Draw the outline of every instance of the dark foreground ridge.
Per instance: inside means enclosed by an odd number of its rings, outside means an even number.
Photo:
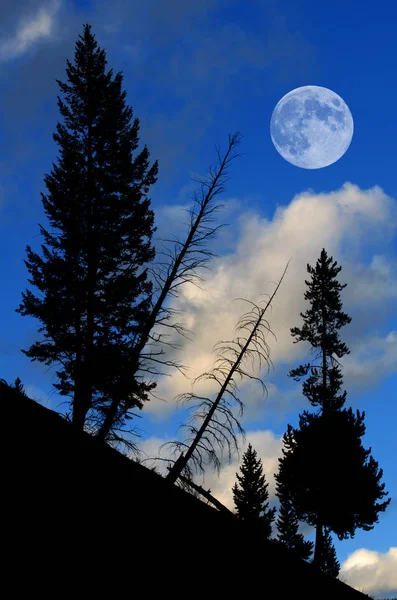
[[[3,510],[6,533],[2,545],[8,555],[10,569],[17,568],[16,589],[25,586],[32,592],[51,584],[54,598],[63,597],[62,588],[69,585],[76,586],[74,597],[90,598],[105,595],[111,598],[127,592],[129,596],[201,598],[254,597],[284,599],[336,599],[357,600],[367,597],[339,581],[320,573],[311,565],[294,557],[277,543],[261,539],[260,532],[250,530],[231,515],[222,513],[166,481],[159,475],[136,463],[86,434],[77,434],[69,423],[58,415],[0,381],[0,399],[2,422],[10,433],[7,437],[4,493],[7,505]]]

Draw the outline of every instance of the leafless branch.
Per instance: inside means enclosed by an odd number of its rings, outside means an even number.
[[[235,151],[241,140],[239,132],[229,136],[227,151],[222,158],[218,147],[216,150],[219,163],[216,167],[211,167],[206,178],[191,178],[201,185],[201,199],[195,194],[193,199],[195,204],[190,213],[190,227],[185,242],[175,241],[174,253],[166,254],[170,262],[162,263],[160,270],[153,273],[159,289],[152,304],[152,312],[136,343],[131,349],[131,353],[138,358],[137,362],[138,366],[135,372],[130,373],[131,379],[138,372],[142,363],[142,353],[153,334],[153,329],[166,320],[173,314],[165,305],[167,298],[177,296],[180,285],[191,283],[197,285],[202,281],[202,276],[197,271],[208,267],[208,262],[214,255],[208,250],[202,248],[203,244],[213,237],[222,225],[207,228],[207,223],[211,223],[214,215],[222,206],[213,204],[214,198],[224,191],[227,178],[228,168],[233,160],[240,155]],[[123,399],[113,393],[111,405],[97,434],[100,439],[106,440],[115,422],[116,417],[120,419],[120,404],[122,407],[121,414],[128,412],[128,405],[123,404]],[[179,333],[183,330],[181,325],[174,325],[175,330]],[[154,360],[153,355],[149,353],[145,360]]]
[[[222,464],[225,449],[229,463],[238,449],[238,441],[237,434],[245,435],[238,419],[243,415],[244,405],[237,395],[238,389],[234,378],[237,374],[241,380],[246,376],[261,382],[263,392],[267,394],[266,386],[260,379],[250,374],[243,368],[246,358],[258,356],[260,367],[264,360],[269,367],[272,363],[269,354],[270,350],[265,337],[271,331],[268,323],[263,317],[278,290],[285,275],[290,261],[289,261],[272,295],[264,308],[249,301],[253,308],[239,319],[236,329],[238,331],[247,330],[247,337],[238,337],[235,341],[218,343],[214,347],[218,355],[214,369],[197,377],[194,384],[203,379],[215,380],[220,386],[220,390],[215,400],[187,392],[176,397],[178,401],[184,403],[194,400],[199,402],[195,404],[193,413],[184,427],[186,434],[186,440],[167,443],[174,449],[182,452],[166,478],[171,482],[175,482],[191,460],[193,471],[204,472],[205,466],[211,464],[219,472]],[[238,418],[232,413],[237,407]],[[187,448],[186,454],[182,453]]]

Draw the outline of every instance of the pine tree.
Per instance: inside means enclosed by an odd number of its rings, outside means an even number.
[[[19,391],[21,393],[26,396],[26,393],[23,385],[20,378],[18,377],[17,377],[14,382],[13,387]]]
[[[308,398],[312,406],[316,407],[338,409],[344,405],[346,397],[346,391],[338,395],[341,386],[342,378],[340,367],[334,356],[341,358],[351,352],[344,343],[340,341],[338,331],[341,327],[351,322],[351,318],[341,310],[340,291],[345,288],[347,284],[342,285],[335,279],[342,267],[337,267],[337,263],[332,257],[328,257],[327,252],[323,249],[315,268],[307,264],[307,270],[312,276],[311,281],[305,281],[308,288],[304,295],[305,300],[310,300],[311,307],[304,314],[300,313],[304,321],[302,328],[295,327],[291,329],[291,335],[296,338],[293,343],[304,341],[309,342],[313,349],[318,351],[316,357],[321,359],[321,364],[316,366],[308,363],[290,371],[288,375],[298,381],[310,371],[310,376],[303,384],[303,395]]]
[[[276,509],[269,507],[268,499],[269,495],[268,490],[268,483],[266,483],[261,459],[257,459],[257,452],[253,449],[250,443],[247,449],[243,456],[243,462],[240,468],[241,474],[236,473],[237,481],[232,489],[234,501],[238,518],[250,523],[256,523],[260,522],[266,538],[270,538],[272,530],[272,522],[274,521]]]
[[[386,509],[390,501],[378,502],[388,494],[384,490],[385,485],[380,483],[383,473],[378,464],[363,446],[361,439],[365,432],[364,414],[357,411],[356,416],[351,409],[342,409],[346,399],[346,391],[340,393],[342,378],[340,366],[334,355],[339,358],[349,353],[347,346],[339,340],[338,330],[352,319],[342,311],[340,292],[346,285],[339,284],[336,278],[341,269],[323,249],[315,269],[307,264],[307,269],[313,278],[305,283],[309,288],[304,297],[311,302],[311,308],[301,315],[304,320],[303,328],[291,328],[291,335],[298,341],[308,341],[321,360],[321,365],[303,364],[288,373],[297,381],[311,372],[309,377],[303,384],[303,393],[314,407],[319,409],[318,414],[311,414],[306,411],[299,417],[299,427],[294,429],[289,425],[283,439],[284,447],[276,482],[287,490],[298,519],[316,527],[316,537],[313,563],[324,569],[324,552],[327,541],[324,535],[324,530],[332,531],[341,539],[354,536],[356,528],[371,529],[378,520],[378,514]]]
[[[50,195],[41,194],[44,209],[52,226],[60,230],[60,234],[50,234],[40,225],[47,246],[42,245],[44,259],[27,247],[28,259],[25,263],[32,277],[29,282],[37,287],[44,297],[38,299],[29,289],[23,295],[23,301],[16,312],[38,318],[43,325],[39,330],[47,341],[38,341],[27,351],[21,351],[33,361],[38,360],[47,364],[60,363],[64,369],[56,373],[60,383],[53,384],[62,396],[72,397],[72,422],[81,431],[88,416],[97,422],[109,403],[113,393],[117,393],[132,406],[140,408],[148,398],[147,394],[155,385],[122,376],[135,368],[136,358],[130,356],[128,349],[131,341],[139,335],[149,314],[152,285],[147,278],[147,263],[154,259],[155,252],[151,245],[154,217],[147,194],[150,186],[156,182],[158,169],[157,160],[149,169],[149,152],[146,147],[133,159],[133,154],[139,143],[139,120],[135,118],[131,126],[132,109],[125,105],[126,92],[121,91],[123,76],[120,71],[113,78],[113,70],[106,72],[106,54],[99,47],[88,23],[76,44],[74,66],[67,60],[68,83],[57,82],[65,97],[65,102],[58,97],[58,106],[66,125],[58,123],[53,137],[60,148],[60,158],[44,181]]]
[[[325,529],[323,533],[323,546],[321,559],[322,567],[322,571],[336,578],[339,574],[340,568],[340,564],[338,560],[337,561],[336,551],[332,541],[332,538],[329,530]]]
[[[384,490],[385,484],[381,482],[383,472],[370,454],[371,448],[365,450],[361,438],[365,435],[364,412],[357,411],[355,415],[350,408],[323,415],[310,414],[306,411],[300,416],[299,425],[296,429],[290,426],[283,438],[283,455],[279,460],[280,468],[276,478],[277,484],[287,489],[298,518],[313,526],[317,526],[319,520],[342,540],[353,536],[358,527],[369,531],[378,520],[378,513],[383,512],[391,501],[377,502],[388,495]]]
[[[279,515],[276,523],[278,531],[277,539],[287,548],[304,560],[308,560],[312,553],[314,544],[310,541],[305,541],[303,535],[298,532],[299,522],[288,494],[286,486],[281,485],[277,485],[277,495],[280,501]]]
[[[279,473],[275,476],[277,484],[287,490],[295,513],[298,519],[316,528],[315,563],[321,569],[325,568],[323,561],[325,543],[324,528],[336,534],[340,540],[354,537],[357,528],[371,530],[378,521],[380,512],[384,512],[391,500],[381,500],[389,494],[384,491],[385,484],[381,482],[383,473],[378,464],[370,454],[371,448],[365,450],[361,439],[365,433],[364,414],[357,411],[356,415],[350,408],[332,411],[326,415],[311,414],[306,411],[300,416],[299,425],[296,429],[288,425],[288,430],[283,439],[283,455],[279,460]]]
[[[311,306],[306,312],[300,314],[304,321],[302,328],[295,327],[291,329],[291,334],[295,339],[293,343],[308,341],[315,353],[317,349],[316,358],[320,358],[321,364],[314,367],[310,362],[290,371],[288,375],[298,381],[310,372],[308,379],[303,383],[302,391],[313,407],[320,407],[321,411],[332,409],[338,410],[344,405],[346,397],[346,391],[339,395],[342,379],[339,363],[334,359],[334,353],[339,359],[351,351],[340,341],[338,331],[343,326],[351,322],[351,318],[341,311],[342,305],[340,298],[340,292],[347,286],[339,283],[336,278],[341,270],[323,248],[314,269],[307,263],[307,270],[311,277],[310,281],[304,280],[308,288],[304,295],[305,300],[309,300]],[[322,524],[318,521],[317,526],[314,561],[321,565],[320,558],[323,541],[322,532]]]

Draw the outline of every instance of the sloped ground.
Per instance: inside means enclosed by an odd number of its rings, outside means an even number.
[[[131,461],[116,451],[85,434],[78,435],[62,417],[0,382],[0,400],[5,446],[5,502],[2,542],[9,559],[4,572],[13,573],[14,590],[30,589],[29,596],[42,595],[45,588],[49,587],[51,597],[116,597],[120,595],[154,597],[254,597],[288,599],[302,598],[359,600],[367,597],[339,581],[319,573],[313,566],[296,558],[276,544],[262,540],[259,531],[251,531],[233,517],[219,512],[175,486],[170,486],[161,476]]]

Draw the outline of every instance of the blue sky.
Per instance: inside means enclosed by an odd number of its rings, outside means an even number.
[[[306,263],[315,264],[323,245],[342,267],[340,281],[349,285],[342,293],[343,309],[354,319],[340,334],[352,352],[344,363],[344,385],[348,393],[346,404],[366,411],[366,442],[382,468],[392,503],[372,532],[357,531],[355,539],[335,543],[344,577],[357,586],[384,597],[396,591],[397,547],[396,401],[397,363],[397,179],[395,175],[395,145],[397,122],[395,115],[395,59],[397,48],[394,26],[397,9],[390,2],[362,3],[358,12],[352,3],[280,2],[204,0],[193,4],[182,0],[134,2],[77,2],[25,0],[0,4],[0,260],[3,279],[0,318],[0,376],[11,382],[19,375],[30,395],[57,411],[62,400],[52,392],[56,368],[30,362],[20,351],[36,341],[38,322],[15,313],[27,284],[25,244],[40,252],[39,223],[48,227],[39,192],[46,192],[43,181],[58,153],[51,136],[60,117],[55,100],[60,91],[54,79],[66,80],[66,58],[73,60],[75,43],[85,22],[90,22],[99,45],[107,51],[108,67],[123,71],[127,100],[141,124],[140,139],[159,162],[159,180],[150,192],[159,235],[170,229],[183,237],[183,208],[189,207],[194,189],[190,175],[202,175],[216,160],[215,145],[225,151],[228,133],[242,132],[241,156],[232,163],[219,221],[229,224],[212,245],[218,255],[202,293],[186,289],[177,303],[193,325],[195,345],[184,344],[183,360],[197,376],[205,366],[211,367],[211,348],[218,339],[232,339],[233,328],[246,306],[230,302],[240,294],[253,301],[273,289],[270,281],[278,280],[289,257],[293,258],[286,280],[275,299],[269,320],[278,341],[269,340],[275,370],[263,378],[269,389],[268,401],[261,401],[259,390],[249,385],[239,388],[248,408],[244,425],[271,478],[280,448],[279,436],[308,404],[300,394],[301,384],[288,380],[287,371],[306,360],[307,348],[292,344],[289,327],[302,323],[298,313],[307,309],[303,299]],[[346,101],[354,118],[354,136],[348,152],[332,166],[316,170],[299,169],[282,159],[273,146],[269,134],[270,117],[276,104],[288,91],[303,85],[319,85],[332,89]],[[184,413],[175,409],[174,395],[191,389],[189,381],[174,376],[160,379],[157,390],[167,402],[152,402],[139,419],[143,448],[150,454],[160,441],[176,439],[176,428]],[[226,468],[218,481],[209,473],[205,482],[220,499],[228,503],[237,463]]]

